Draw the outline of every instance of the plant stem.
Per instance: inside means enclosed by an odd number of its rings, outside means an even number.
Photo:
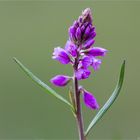
[[[79,86],[78,85],[78,81],[75,75],[74,76],[74,80],[73,78],[74,82],[73,80],[74,84],[75,96],[76,110],[76,118],[78,130],[79,136],[79,140],[86,140],[86,138],[84,134],[83,118],[82,116],[81,109],[80,96],[80,92],[78,88]],[[78,70],[77,69],[77,64],[78,60],[76,58],[75,60],[74,71]]]

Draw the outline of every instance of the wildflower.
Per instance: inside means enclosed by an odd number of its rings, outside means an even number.
[[[95,71],[99,70],[101,64],[101,60],[96,57],[101,56],[103,56],[102,57],[106,55],[107,51],[106,49],[99,47],[93,47],[95,40],[96,32],[95,27],[92,22],[93,21],[91,11],[88,7],[82,13],[77,20],[73,22],[72,27],[71,25],[68,31],[69,37],[69,38],[65,45],[64,49],[59,47],[58,47],[54,49],[53,58],[59,61],[63,64],[71,64],[74,70],[74,75],[73,75],[76,80],[81,80],[89,78],[89,77],[91,73],[88,67],[92,67]],[[87,106],[92,109],[97,109],[100,107],[99,106],[94,96],[90,93],[83,89],[83,98],[86,105]],[[61,75],[58,75],[51,79],[51,81],[55,86],[59,86],[61,87],[67,85],[67,84],[73,77]],[[78,94],[78,91],[74,91],[77,92],[74,94]],[[74,86],[78,86],[80,85],[76,85]],[[78,89],[78,88],[79,87],[75,88]]]

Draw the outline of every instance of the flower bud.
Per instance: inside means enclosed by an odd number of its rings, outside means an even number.
[[[71,79],[70,77],[63,75],[58,75],[54,77],[50,80],[52,84],[54,84],[56,86],[63,87],[61,86],[66,86],[69,82]]]
[[[91,31],[93,32],[90,32],[89,38],[94,38],[96,36],[96,32],[95,31]]]
[[[76,38],[79,43],[81,40],[81,30],[79,26],[76,31]]]
[[[91,38],[92,39],[87,40],[83,45],[83,49],[88,49],[89,48],[94,44],[95,40]]]
[[[92,18],[91,9],[90,8],[86,8],[82,13],[82,16],[83,22],[87,22],[92,23]]]
[[[69,35],[72,42],[73,40],[73,43],[76,39],[75,35],[76,31],[76,30],[75,26],[71,26],[69,29]]]
[[[90,93],[88,91],[84,90],[83,97],[84,102],[87,107],[93,110],[95,110],[99,109],[99,106],[97,102],[95,97]]]
[[[90,34],[90,30],[91,30],[89,26],[88,25],[85,31],[84,36],[86,39]]]

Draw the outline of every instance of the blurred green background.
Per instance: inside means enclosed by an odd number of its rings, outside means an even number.
[[[81,83],[88,91],[93,92],[101,106],[104,104],[111,94],[115,86],[123,59],[126,59],[127,63],[124,85],[120,95],[118,99],[104,117],[96,126],[89,136],[89,139],[140,139],[140,95],[139,88],[140,76],[139,72],[140,68],[139,60],[140,50],[139,40],[140,34],[140,1],[77,1],[16,1],[10,1],[0,2],[0,139],[73,139],[77,139],[77,130],[74,119],[69,109],[62,103],[53,97],[47,94],[39,87],[34,84],[19,68],[12,59],[12,57],[16,57],[36,75],[57,91],[63,96],[68,98],[68,88],[55,88],[48,80],[57,74],[71,74],[72,70],[70,66],[61,65],[56,61],[52,60],[51,57],[54,47],[59,46],[64,46],[68,36],[67,29],[79,15],[84,8],[90,7],[92,10],[97,33],[95,46],[100,46],[109,50],[107,57],[103,58],[103,63],[100,70],[92,75],[89,79],[81,82]],[[85,121],[85,127],[87,127],[91,118],[97,113],[87,109],[83,104],[83,110]]]

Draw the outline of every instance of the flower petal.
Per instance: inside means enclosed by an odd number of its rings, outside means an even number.
[[[75,39],[75,34],[76,30],[75,26],[71,26],[69,29],[69,31],[68,31],[71,41],[75,41],[76,37]]]
[[[75,44],[69,40],[68,40],[65,46],[65,50],[70,53],[73,57],[76,57],[77,55],[77,48]]]
[[[81,41],[81,30],[79,26],[76,31],[76,39],[79,41]]]
[[[99,47],[96,47],[89,49],[85,51],[86,54],[90,56],[105,56],[107,52],[107,50],[103,48]]]
[[[102,63],[100,59],[94,58],[92,58],[92,66],[95,71],[99,70],[101,63]]]
[[[88,69],[81,68],[77,70],[76,73],[75,73],[78,80],[85,79],[89,77],[91,73]]]
[[[71,79],[71,78],[65,75],[58,75],[54,77],[50,80],[52,84],[55,84],[53,85],[61,87],[67,85],[68,83]]]
[[[52,58],[59,61],[63,64],[67,64],[71,61],[70,58],[65,50],[59,47],[58,47],[54,49],[53,56]]]
[[[84,90],[83,97],[84,102],[87,107],[93,110],[99,109],[99,106],[97,102],[95,97],[90,93]]]
[[[88,49],[89,48],[94,44],[95,40],[92,38],[91,38],[85,42],[83,46],[83,49]]]
[[[92,57],[86,56],[84,58],[83,56],[82,63],[82,67],[87,69],[92,63]]]
[[[84,33],[84,37],[87,38],[90,34],[91,29],[90,26],[86,26],[88,27],[86,28]]]

